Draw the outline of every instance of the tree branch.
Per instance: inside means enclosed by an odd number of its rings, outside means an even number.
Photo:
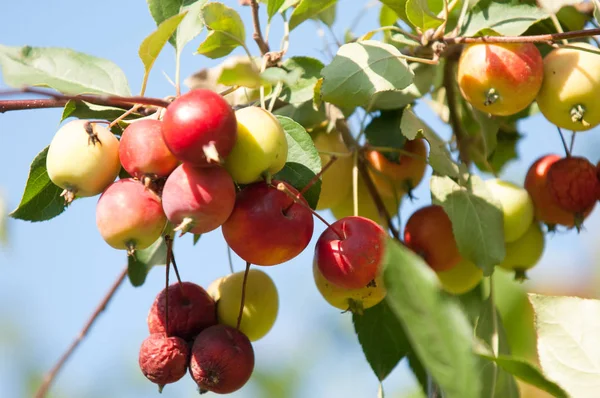
[[[68,100],[44,99],[29,99],[25,100],[0,100],[0,113],[4,113],[9,111],[20,110],[38,109],[51,108],[60,108],[65,106]]]
[[[99,304],[78,335],[58,361],[49,372],[45,375],[42,383],[36,393],[35,398],[41,398],[45,397],[52,383],[63,366],[73,353],[78,346],[87,335],[87,334],[99,316],[105,309],[119,287],[127,276],[128,267],[126,266],[121,272],[107,293]]]
[[[461,44],[484,43],[539,43],[559,41],[565,39],[573,39],[600,35],[600,28],[589,29],[559,33],[525,36],[490,36],[445,38],[442,40],[447,44]]]
[[[268,43],[266,43],[263,37],[260,25],[259,12],[258,14],[259,9],[259,5],[257,0],[251,0],[250,3],[252,11],[252,15],[253,25],[254,29],[253,38],[256,42],[263,56],[267,54],[270,50]]]

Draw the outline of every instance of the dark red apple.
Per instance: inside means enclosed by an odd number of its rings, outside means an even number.
[[[211,163],[218,163],[230,153],[237,139],[237,124],[235,114],[232,108],[219,94],[207,89],[196,89],[182,95],[173,101],[168,107],[163,118],[162,131],[165,143],[170,150],[179,160],[199,166],[205,166]]]
[[[98,230],[105,241],[111,246],[117,249],[126,249],[132,254],[134,250],[147,248],[159,238],[166,224],[166,219],[159,196],[140,182],[133,179],[121,179],[109,186],[100,197],[96,209],[96,221]]]
[[[182,233],[189,232],[200,234],[214,230],[223,224],[230,215],[234,207],[236,194],[234,182],[226,170],[221,167],[201,168],[184,163],[172,172],[165,183],[162,194],[163,206],[166,216]]]
[[[189,361],[189,347],[185,340],[178,337],[168,337],[161,333],[155,333],[146,338],[142,343],[139,354],[139,365],[144,376],[154,383],[160,386],[176,382],[184,376],[187,370]]]
[[[252,345],[248,338],[240,331],[230,326],[224,325],[216,325],[205,330],[197,336],[193,344],[190,362],[190,374],[199,387],[201,392],[209,391],[221,394],[227,394],[238,390],[246,384],[253,372],[255,359]]]
[[[166,326],[166,291],[164,288],[158,295],[153,303],[148,316],[147,321],[150,333],[162,333],[167,335],[180,337],[187,341],[194,339],[201,331],[217,323],[215,303],[211,296],[199,285],[189,282],[182,282],[181,284],[177,283],[170,285],[168,289],[168,333]]]
[[[164,141],[161,127],[163,122],[156,120],[147,119],[134,122],[125,129],[121,137],[119,148],[119,155],[122,166],[130,175],[142,181],[146,177],[154,179],[167,177],[177,166],[180,163],[167,147]]]
[[[309,243],[313,233],[314,222],[311,212],[301,204],[297,203],[284,192],[275,188],[280,181],[272,181],[272,187],[264,182],[260,182],[247,186],[238,193],[233,212],[222,227],[224,238],[233,251],[244,260],[253,264],[268,266],[283,263],[295,257],[303,251]],[[291,185],[284,184],[295,196],[299,193]],[[305,199],[299,198],[305,203]]]
[[[379,275],[382,269],[382,262],[385,252],[385,242],[387,234],[377,223],[364,217],[352,216],[342,218],[334,223],[323,232],[316,243],[314,260],[325,279],[337,286],[348,289],[357,289],[366,287]]]

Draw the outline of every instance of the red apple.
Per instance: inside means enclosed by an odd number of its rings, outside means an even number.
[[[189,361],[189,347],[185,340],[178,337],[168,337],[162,333],[152,334],[144,340],[141,346],[139,354],[139,365],[144,376],[154,383],[162,387],[167,384],[174,383],[183,377],[186,373]]]
[[[120,140],[119,153],[119,158],[124,169],[132,176],[142,181],[146,177],[154,179],[167,177],[177,166],[179,162],[166,146],[162,134],[162,122],[157,120],[147,119],[135,122],[131,124],[124,130]]]
[[[170,285],[168,289],[168,300],[166,300],[166,290],[164,289],[160,292],[153,303],[148,316],[147,321],[150,333],[161,333],[182,338],[187,341],[194,339],[201,331],[217,323],[215,303],[211,296],[199,285],[189,282],[182,282],[181,284],[177,283]],[[168,331],[166,325],[166,301],[168,301]]]
[[[132,179],[122,179],[109,186],[100,197],[96,209],[96,221],[98,230],[105,241],[111,246],[117,249],[126,249],[131,253],[137,249],[146,249],[159,238],[166,224],[166,219],[159,196],[140,182]]]
[[[210,90],[204,89],[196,89],[182,95],[173,101],[168,107],[163,118],[162,131],[165,143],[170,150],[179,160],[199,166],[205,166],[211,163],[218,163],[230,153],[237,139],[237,124],[234,111],[221,95]]]
[[[295,257],[305,249],[312,237],[314,224],[312,214],[309,209],[296,202],[284,192],[275,188],[280,181],[272,181],[273,186],[269,186],[264,182],[260,182],[247,186],[238,194],[233,212],[222,228],[224,238],[233,251],[246,261],[258,265],[276,265],[287,261]],[[297,196],[298,192],[288,184],[285,184],[289,190]],[[306,205],[305,199],[299,199]]]
[[[201,393],[208,391],[221,394],[227,394],[238,390],[246,384],[253,372],[255,360],[253,348],[248,338],[240,331],[230,326],[224,325],[216,325],[205,330],[197,336],[193,344],[190,362],[190,374],[199,387]]]
[[[595,166],[586,158],[570,156],[559,160],[552,164],[548,171],[548,178],[547,182],[550,192],[552,193],[557,204],[563,209],[574,214],[580,218],[589,208],[594,206],[596,202],[599,183],[597,176],[597,171]]]
[[[357,289],[366,287],[379,275],[382,269],[382,262],[385,251],[386,232],[375,222],[363,217],[351,216],[340,219],[334,223],[323,232],[316,243],[314,260],[325,279],[337,286],[348,289]]]
[[[230,215],[234,207],[235,199],[235,186],[231,177],[222,167],[200,168],[184,163],[172,172],[168,178],[163,189],[162,197],[164,210],[167,217],[173,224],[178,225],[177,230],[199,234],[211,231],[222,225]]]

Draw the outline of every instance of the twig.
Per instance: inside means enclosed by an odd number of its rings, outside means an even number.
[[[48,108],[61,108],[65,106],[68,100],[45,99],[29,99],[25,100],[0,100],[0,113],[17,110],[41,109]]]
[[[252,15],[253,25],[254,29],[253,38],[256,42],[263,56],[269,52],[270,50],[268,43],[266,43],[262,35],[260,24],[259,13],[258,14],[259,9],[259,5],[257,0],[251,0],[250,3],[252,11]]]
[[[248,274],[250,269],[251,264],[250,262],[246,262],[246,266],[243,281],[241,297],[240,309],[239,311],[236,328],[239,330],[241,323],[242,319],[245,300],[246,287]]]
[[[45,375],[42,383],[36,393],[35,398],[41,398],[45,397],[52,383],[63,366],[87,334],[99,316],[105,309],[119,287],[125,279],[127,275],[128,267],[125,267],[121,272],[107,293],[92,314],[78,335],[58,361],[49,372]]]
[[[581,30],[559,33],[537,35],[525,36],[491,36],[469,37],[459,37],[453,38],[449,37],[442,40],[447,44],[460,44],[483,43],[540,43],[560,41],[559,40],[580,38],[600,35],[600,28]]]

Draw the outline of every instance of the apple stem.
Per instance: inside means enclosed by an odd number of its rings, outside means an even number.
[[[308,210],[317,218],[336,233],[341,240],[345,240],[347,238],[335,228],[321,216],[309,206],[300,200],[300,194],[296,195],[287,188],[284,183],[280,183],[277,185],[277,189],[286,193],[289,197],[293,199],[293,202],[282,212],[286,215],[294,203],[298,204],[302,206]]]
[[[322,168],[306,185],[299,193],[299,195],[304,195],[321,177],[335,162],[338,158],[338,156],[334,155],[332,155],[326,165],[322,167]]]
[[[559,133],[563,147],[565,151],[566,157],[571,157],[571,153],[567,145],[566,141],[562,132],[561,128],[557,126],[557,129]]]
[[[168,314],[169,310],[168,299],[169,279],[169,275],[172,251],[169,250],[169,246],[167,242],[167,249],[165,269],[165,333],[168,338],[170,336],[169,329],[169,319]],[[168,242],[166,235],[165,237],[165,241]]]
[[[247,279],[249,272],[251,264],[250,262],[246,262],[246,266],[243,281],[241,299],[239,314],[238,315],[236,329],[240,330],[240,327],[242,319],[245,300],[246,288],[247,283]]]
[[[186,297],[186,294],[185,294],[180,276],[176,262],[174,253],[173,248],[173,240],[171,236],[169,235],[165,235],[165,243],[166,241],[168,255],[170,256],[170,261],[173,266],[181,293],[183,297]]]

